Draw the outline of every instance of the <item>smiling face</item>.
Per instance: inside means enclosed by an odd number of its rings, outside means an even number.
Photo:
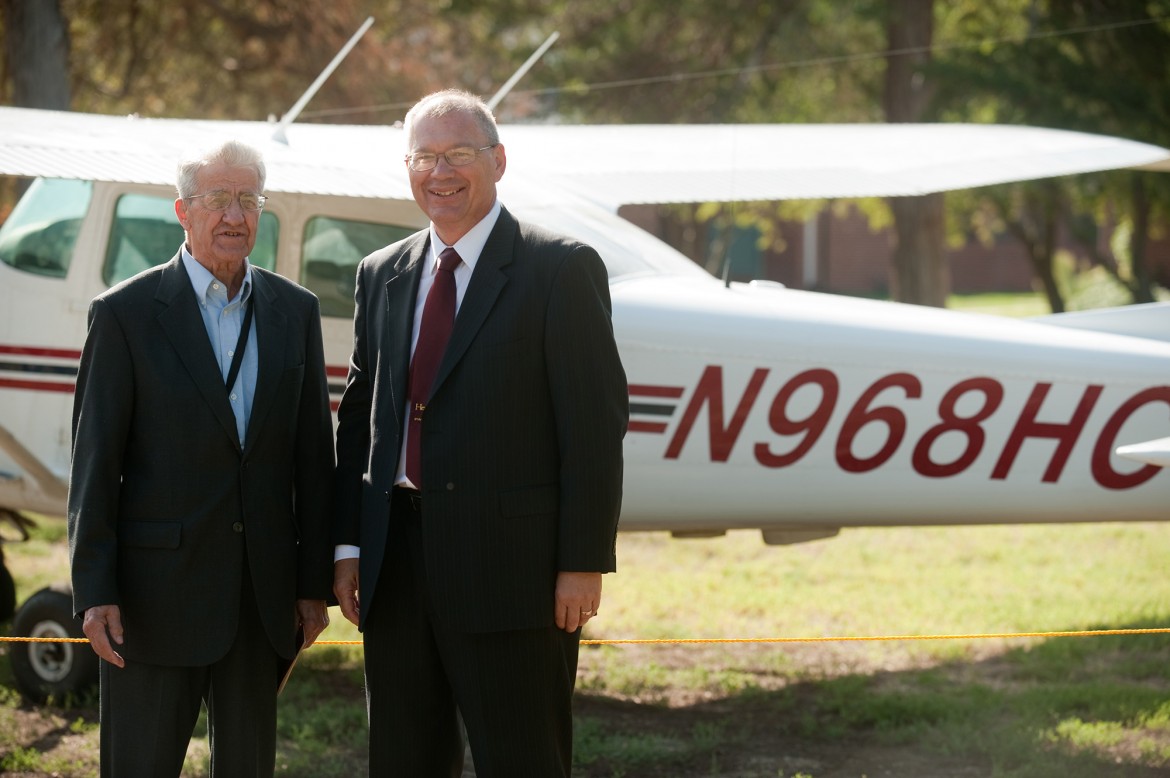
[[[407,169],[415,199],[434,224],[439,237],[448,245],[453,245],[490,211],[496,200],[496,183],[502,178],[506,165],[506,156],[502,144],[480,152],[472,164],[453,168],[441,155],[458,147],[480,148],[491,142],[471,115],[462,111],[452,111],[442,116],[421,118],[412,125],[409,146],[410,153],[434,153],[439,155],[437,167],[427,171],[419,172]]]
[[[186,233],[187,243],[193,257],[218,276],[217,269],[241,265],[255,244],[260,211],[245,211],[240,205],[238,197],[241,193],[260,193],[261,185],[256,171],[247,167],[234,167],[221,163],[213,163],[199,170],[196,176],[198,183],[196,195],[221,190],[235,195],[233,202],[223,211],[212,211],[204,206],[205,198],[178,199],[175,204],[177,216]]]

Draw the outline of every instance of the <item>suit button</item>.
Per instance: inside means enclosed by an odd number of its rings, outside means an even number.
[[[242,522],[235,522],[232,526],[233,530],[237,533],[242,533],[244,530],[244,526]]]
[[[455,489],[455,484],[452,482],[448,482],[446,485],[446,490],[450,491],[454,491]]]

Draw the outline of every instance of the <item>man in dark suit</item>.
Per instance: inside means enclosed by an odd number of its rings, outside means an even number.
[[[592,247],[517,222],[495,197],[507,161],[493,117],[478,97],[447,90],[422,99],[406,116],[407,163],[414,196],[431,220],[430,228],[365,258],[357,275],[354,353],[339,413],[334,590],[344,615],[364,630],[371,775],[459,776],[462,764],[461,714],[479,777],[568,776],[571,764],[573,691],[581,625],[598,612],[603,573],[615,570],[615,537],[621,499],[622,443],[628,416],[627,386],[612,332],[607,271]],[[434,298],[448,296],[446,320],[431,311]]]
[[[248,263],[263,203],[265,168],[259,151],[232,140],[180,164],[175,209],[187,237],[176,257],[113,288],[93,300],[76,389],[68,522],[75,609],[84,616],[83,629],[100,659],[102,776],[157,778],[178,775],[202,702],[207,704],[213,776],[270,776],[274,773],[277,682],[282,669],[295,655],[298,627],[310,644],[326,625],[331,573],[328,474],[333,468],[332,439],[318,302],[307,290]]]

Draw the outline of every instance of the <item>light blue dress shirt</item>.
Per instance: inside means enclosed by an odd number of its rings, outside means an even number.
[[[245,279],[234,300],[228,300],[227,287],[206,268],[193,258],[184,243],[181,256],[200,307],[202,318],[223,379],[226,380],[239,338],[247,303],[252,293],[252,268],[245,259]],[[243,357],[236,383],[228,392],[229,401],[235,416],[239,443],[243,448],[254,396],[258,369],[258,354],[255,309]]]

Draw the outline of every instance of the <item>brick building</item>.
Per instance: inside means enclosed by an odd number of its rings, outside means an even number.
[[[826,209],[808,222],[780,222],[785,248],[781,251],[759,251],[754,230],[738,230],[730,248],[732,280],[770,279],[796,289],[811,289],[849,295],[876,297],[888,297],[892,231],[885,229],[872,231],[864,214],[852,207],[841,217]],[[1023,245],[1006,234],[989,247],[973,239],[960,248],[948,250],[952,292],[959,294],[1031,291],[1032,271]],[[702,264],[713,241],[703,228],[683,228],[655,205],[624,206],[619,214],[669,243]],[[1170,235],[1149,241],[1147,252],[1156,269],[1155,281],[1170,288]],[[1085,251],[1068,240],[1061,246],[1087,265],[1090,261]]]

